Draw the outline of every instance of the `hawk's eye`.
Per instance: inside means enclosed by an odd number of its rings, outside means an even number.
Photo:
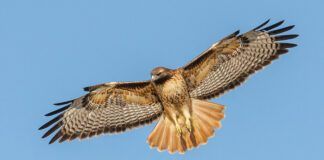
[[[159,76],[161,75],[161,72],[160,72],[155,75]]]

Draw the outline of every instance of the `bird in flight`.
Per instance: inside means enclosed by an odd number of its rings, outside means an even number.
[[[280,27],[284,21],[267,26],[269,20],[257,27],[243,34],[239,34],[239,31],[234,32],[213,45],[190,62],[182,67],[175,69],[171,69],[163,67],[157,67],[151,71],[151,79],[146,81],[134,82],[110,82],[83,88],[88,93],[78,98],[71,100],[54,104],[63,107],[45,115],[50,116],[56,115],[57,116],[39,128],[41,130],[50,127],[50,129],[44,134],[42,138],[47,137],[55,132],[49,143],[58,142],[70,141],[76,138],[82,139],[106,133],[111,133],[122,132],[158,120],[157,124],[146,140],[151,147],[156,147],[159,151],[166,150],[170,153],[180,152],[181,153],[205,143],[213,135],[215,130],[221,127],[221,121],[224,117],[224,106],[216,103],[210,102],[208,100],[219,96],[225,92],[234,88],[246,80],[248,76],[259,70],[281,55],[288,52],[288,48],[296,47],[296,44],[283,42],[282,41],[295,38],[299,35],[293,34],[280,34],[292,29],[294,25],[284,27]]]

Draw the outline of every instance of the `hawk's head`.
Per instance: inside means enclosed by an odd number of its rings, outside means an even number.
[[[172,77],[172,73],[171,71],[173,70],[163,67],[158,67],[154,68],[151,72],[151,78],[152,76],[151,80],[155,83],[161,83],[168,79]]]

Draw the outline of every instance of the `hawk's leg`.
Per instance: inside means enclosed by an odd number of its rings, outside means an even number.
[[[192,125],[191,116],[190,112],[188,108],[184,108],[183,112],[184,118],[185,116],[185,121],[186,127],[191,134],[192,129]]]
[[[178,136],[182,136],[182,130],[179,124],[176,122],[175,126],[177,131]]]
[[[165,111],[167,118],[169,118],[172,122],[174,126],[175,124],[175,126],[178,136],[182,136],[182,130],[179,123],[178,122],[178,111],[174,110],[171,110],[171,108],[167,108],[166,106]]]
[[[182,130],[178,122],[178,118],[177,114],[173,113],[172,116],[173,121],[177,131],[178,136],[182,136]]]

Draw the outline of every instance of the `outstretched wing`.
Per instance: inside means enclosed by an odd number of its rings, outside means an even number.
[[[297,34],[277,35],[293,28],[294,25],[278,29],[276,28],[284,22],[284,20],[270,26],[263,28],[269,21],[269,20],[254,29],[239,36],[239,31],[237,31],[213,45],[207,50],[201,54],[188,64],[183,67],[184,71],[183,73],[188,85],[191,97],[201,99],[208,99],[219,96],[221,94],[241,84],[250,75],[256,71],[269,64],[272,60],[276,59],[280,55],[288,52],[288,48],[295,47],[296,44],[279,42],[282,41],[292,39],[298,36]]]
[[[121,132],[134,127],[149,123],[158,118],[161,114],[163,109],[156,95],[152,85],[148,80],[144,82],[113,82],[84,88],[91,92],[83,96],[73,100],[55,104],[56,105],[66,105],[64,107],[49,113],[45,116],[50,116],[58,114],[55,118],[51,120],[38,129],[43,129],[52,126],[44,135],[43,138],[48,136],[57,131],[53,138],[51,139],[50,143],[52,143],[59,139],[59,143],[68,140],[72,140],[79,137],[81,139],[95,135],[99,135],[105,133]]]

